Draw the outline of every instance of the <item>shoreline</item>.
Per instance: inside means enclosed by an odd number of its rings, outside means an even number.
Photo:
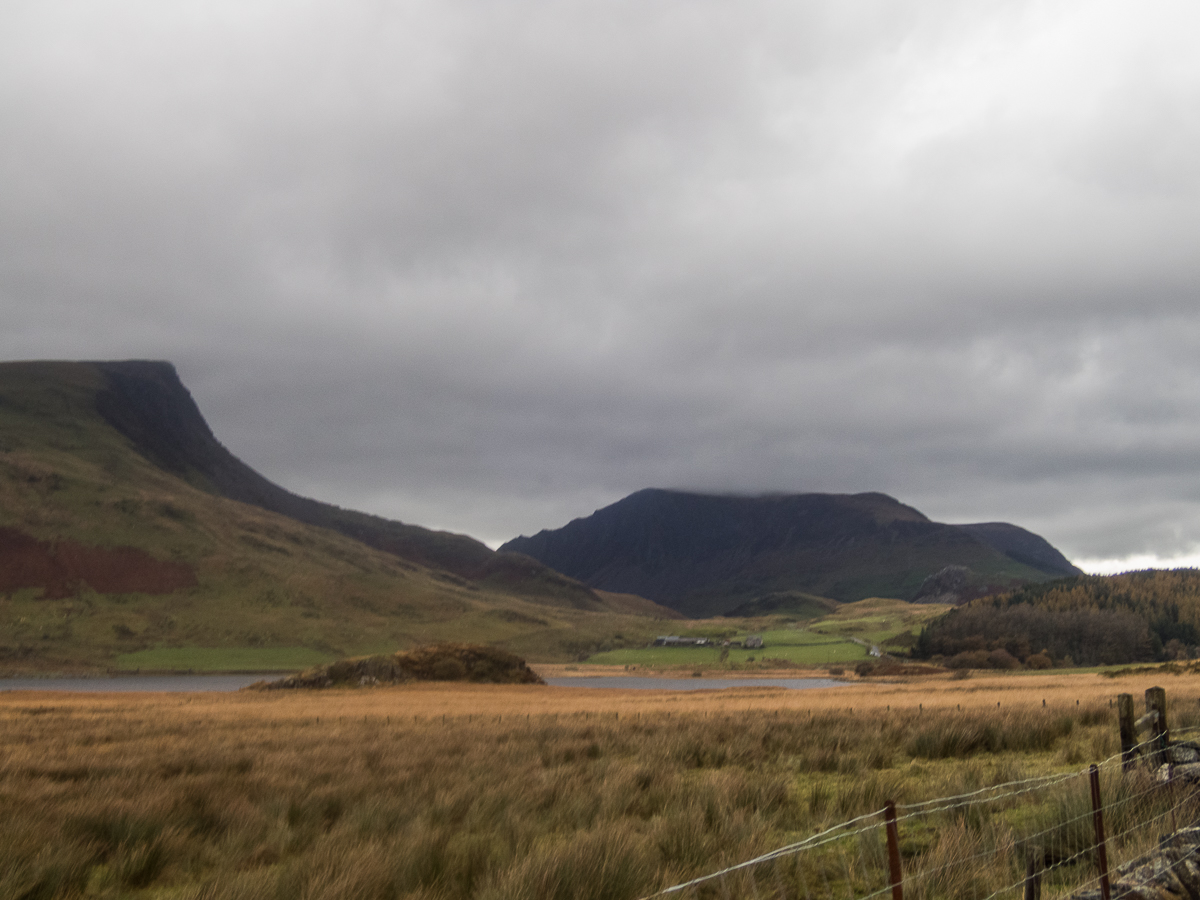
[[[558,679],[608,677],[619,678],[694,678],[698,680],[709,679],[790,679],[813,678],[851,682],[859,680],[850,668],[841,675],[831,675],[825,668],[794,668],[742,670],[696,669],[692,667],[643,667],[629,668],[611,665],[580,663],[565,664],[559,663],[528,663],[529,667],[543,678],[554,678]]]

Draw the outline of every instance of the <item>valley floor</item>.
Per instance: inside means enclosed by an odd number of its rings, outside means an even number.
[[[625,900],[785,844],[893,800],[911,803],[1050,772],[1071,771],[1117,752],[1114,697],[1160,684],[1168,691],[1173,728],[1200,725],[1200,676],[1153,673],[1111,679],[1088,673],[1058,672],[850,683],[829,689],[793,691],[752,687],[693,692],[454,684],[318,691],[217,694],[68,694],[48,691],[0,693],[0,896],[218,900],[303,896],[316,900],[430,900],[570,897]]]
[[[133,702],[143,711],[180,710],[192,715],[223,719],[247,716],[268,720],[308,715],[417,717],[511,715],[653,714],[657,710],[721,713],[752,710],[784,710],[821,712],[941,709],[981,710],[1041,708],[1064,709],[1113,699],[1120,693],[1134,693],[1137,703],[1151,682],[1167,687],[1176,706],[1200,694],[1200,674],[1142,674],[1111,677],[1067,670],[1049,673],[983,674],[960,680],[945,676],[861,680],[848,675],[840,686],[802,690],[755,686],[700,691],[638,690],[559,686],[494,685],[462,683],[425,683],[391,687],[313,691],[210,693],[102,693],[82,695],[51,691],[0,692],[0,710],[14,711],[51,704],[55,710],[79,713],[114,708],[126,709]],[[541,664],[532,667],[545,678],[608,676],[681,677],[680,672],[640,670],[628,672],[607,666]],[[723,680],[786,678],[830,678],[827,670],[789,670],[708,673]]]

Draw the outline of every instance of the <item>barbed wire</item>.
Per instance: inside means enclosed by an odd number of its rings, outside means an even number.
[[[1134,826],[1108,836],[1105,842],[1117,844],[1136,831],[1144,831],[1155,822],[1163,820],[1184,803],[1176,803],[1148,819],[1140,821]],[[1071,865],[1096,851],[1094,844],[1056,863],[1056,869]],[[1001,894],[1014,889],[1026,881],[1024,877],[997,890],[982,900],[993,900]],[[1115,801],[1112,806],[1131,802],[1139,796],[1144,796],[1149,790],[1139,795]],[[1100,875],[1080,881],[1075,890],[1081,889],[1083,885],[1093,881],[1100,882]],[[1196,799],[1200,794],[1200,790],[1194,789],[1184,802]],[[1188,857],[1200,851],[1200,845],[1188,851]],[[1089,812],[1076,818],[1079,819],[1090,818],[1094,813]]]
[[[873,831],[878,827],[877,823],[842,834],[833,834],[838,830],[882,815],[885,810],[881,808],[830,827],[823,831],[806,839],[775,850],[752,859],[659,891],[642,898],[646,900],[686,889],[686,888],[723,877],[731,873],[770,861],[780,857],[815,848],[864,833]]]
[[[878,809],[833,825],[809,837],[750,859],[663,889],[641,899],[648,900],[690,890],[694,896],[698,886],[720,880],[724,896],[728,897],[728,877],[746,871],[752,896],[759,896],[752,870],[767,863],[776,862],[775,876],[779,879],[778,861],[880,830],[885,809]],[[1070,782],[1090,777],[1090,768],[1031,777],[983,787],[973,791],[897,806],[896,824],[934,817],[982,805],[996,804],[1042,791],[1057,791]],[[1089,804],[1083,812],[1057,820],[1043,829],[1017,837],[1013,832],[1005,842],[976,852],[957,856],[942,865],[911,872],[905,881],[931,881],[956,868],[1010,852],[1020,845],[1031,846],[1063,837],[1067,829],[1094,818]],[[1134,832],[1143,831],[1200,797],[1199,787],[1180,800],[1174,798],[1168,806],[1107,838],[1114,846],[1123,844]],[[1158,749],[1159,737],[1154,735],[1095,764],[1098,773],[1109,774],[1117,765],[1125,770],[1128,760]],[[1161,792],[1171,784],[1169,773],[1166,785],[1150,779],[1143,789],[1119,797],[1103,805],[1108,812]],[[1065,856],[1056,856],[1052,869],[1060,872],[1095,852],[1095,844],[1085,841],[1086,845]],[[1027,874],[989,893],[983,900],[990,900],[1025,883]],[[866,900],[887,894],[892,888],[888,882],[877,889],[851,896]],[[1177,739],[1200,733],[1200,725],[1174,729]],[[841,855],[848,889],[855,879],[843,849]],[[863,851],[859,853],[864,887],[872,882]],[[824,866],[820,872],[828,893],[833,896]],[[802,868],[797,872],[805,884],[805,894],[811,897]],[[781,897],[786,895],[781,882],[778,893]]]

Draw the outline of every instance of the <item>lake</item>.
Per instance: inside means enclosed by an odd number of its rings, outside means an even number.
[[[585,676],[577,677],[548,678],[546,683],[554,686],[644,690],[648,689],[685,691],[710,690],[744,687],[775,687],[798,690],[833,687],[846,684],[836,680],[820,678],[686,678],[619,676]]]
[[[273,675],[165,675],[161,676],[126,676],[87,678],[0,678],[0,692],[12,691],[118,692],[231,692],[258,681],[278,677]]]
[[[233,692],[257,681],[281,677],[276,675],[163,675],[159,676],[125,676],[90,678],[0,678],[0,691],[129,692]],[[613,676],[546,678],[547,684],[554,686],[627,690],[668,690],[681,691],[714,690],[742,687],[774,687],[798,690],[832,687],[845,683],[830,679],[816,678],[681,678]]]

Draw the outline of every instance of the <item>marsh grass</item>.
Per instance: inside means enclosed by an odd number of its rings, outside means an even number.
[[[546,712],[564,694],[548,689],[425,692],[383,688],[369,694],[333,691],[300,697],[2,697],[0,708],[0,896],[25,898],[124,897],[200,900],[259,898],[454,900],[458,898],[630,898],[749,858],[894,801],[904,804],[1079,766],[1073,760],[1116,748],[1115,723],[1101,704],[1071,709],[873,710],[863,715],[836,710],[741,708],[745,695],[731,694],[703,710]],[[955,861],[990,848],[1001,881],[1018,865],[1014,836],[1075,815],[1052,796],[906,828],[905,859],[943,873],[920,896],[965,896],[984,884]],[[767,881],[796,890],[813,879],[842,894],[878,883],[884,869],[878,828],[821,854],[779,862]],[[489,713],[440,717],[412,711],[428,697],[472,699]],[[754,887],[743,873],[724,885],[709,885],[696,896],[738,896]],[[1087,837],[1062,834],[1061,846],[1076,846]],[[1146,814],[1130,803],[1126,817]]]

